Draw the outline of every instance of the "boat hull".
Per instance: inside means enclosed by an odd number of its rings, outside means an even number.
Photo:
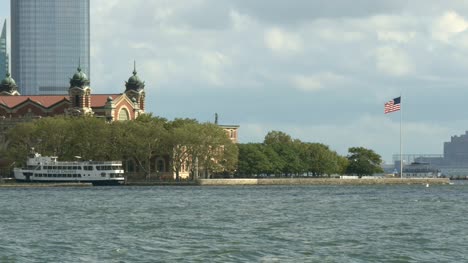
[[[77,181],[57,180],[34,180],[18,179],[14,179],[19,183],[35,183],[39,184],[42,183],[46,184],[61,183],[71,183],[69,184],[78,183],[90,183],[94,186],[116,186],[125,184],[124,180],[101,180],[97,181],[93,180],[81,180]]]

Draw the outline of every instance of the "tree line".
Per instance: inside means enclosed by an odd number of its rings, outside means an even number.
[[[368,175],[383,172],[379,165],[382,163],[381,157],[372,150],[361,147],[350,147],[348,156],[341,156],[324,144],[303,142],[297,139],[293,139],[286,133],[279,131],[272,131],[266,135],[263,143],[251,143],[239,145],[239,151],[238,174],[249,177],[258,176],[309,176],[320,177],[334,175],[352,174],[360,176]]]
[[[176,119],[171,121],[145,113],[133,121],[107,123],[103,119],[88,117],[61,117],[45,118],[19,124],[7,132],[4,147],[0,147],[0,156],[6,156],[18,166],[23,164],[32,147],[44,156],[58,156],[61,161],[75,160],[77,155],[86,160],[132,160],[141,172],[148,176],[155,173],[154,158],[158,156],[166,156],[169,161],[170,171],[179,179],[181,171],[188,167],[192,174],[200,170],[200,176],[207,178],[214,177],[296,176],[311,176],[320,177],[340,174],[370,175],[381,172],[381,157],[371,150],[361,147],[350,148],[348,156],[341,156],[324,144],[303,142],[280,131],[271,131],[265,137],[263,143],[233,144],[223,129],[212,123],[201,123],[193,119]]]
[[[132,160],[138,168],[142,172],[148,177],[154,172],[154,158],[158,156],[166,156],[170,163],[170,170],[179,178],[182,167],[189,167],[193,169],[195,163],[206,176],[213,174],[231,173],[235,171],[237,163],[237,147],[226,135],[225,131],[217,125],[210,123],[200,123],[193,119],[177,119],[170,121],[164,118],[154,117],[150,114],[145,114],[132,121],[106,123],[103,119],[88,117],[56,117],[44,118],[29,122],[22,123],[9,130],[6,135],[7,144],[3,151],[2,156],[6,156],[17,165],[24,164],[26,156],[30,152],[32,147],[44,156],[58,156],[60,160],[67,161],[76,160],[77,156],[85,160],[103,161],[108,160]]]

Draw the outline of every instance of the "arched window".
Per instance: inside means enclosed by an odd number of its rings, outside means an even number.
[[[121,121],[126,121],[130,119],[129,114],[126,108],[121,108],[121,110],[119,112],[118,120]]]

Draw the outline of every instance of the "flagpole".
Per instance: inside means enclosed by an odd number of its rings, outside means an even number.
[[[401,92],[400,94],[400,175],[402,179],[403,177],[403,164],[402,147],[402,115],[403,110],[402,103]]]

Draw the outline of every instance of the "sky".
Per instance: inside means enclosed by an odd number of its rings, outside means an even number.
[[[356,0],[352,1],[332,0],[321,1],[299,0],[284,1],[276,0],[125,0],[91,0],[91,87],[94,94],[124,92],[124,83],[130,76],[136,59],[138,75],[146,82],[147,111],[164,118],[195,118],[202,122],[213,121],[216,112],[219,116],[219,123],[240,125],[239,138],[241,143],[262,142],[266,134],[273,130],[282,131],[302,141],[323,143],[344,156],[349,147],[362,146],[376,151],[388,163],[400,150],[400,120],[401,116],[403,154],[443,154],[443,142],[450,141],[451,136],[464,134],[468,126],[468,1],[460,0],[435,1],[425,0],[402,1]],[[402,95],[402,111],[384,115],[384,103]],[[0,18],[9,17],[9,0],[0,0]]]

